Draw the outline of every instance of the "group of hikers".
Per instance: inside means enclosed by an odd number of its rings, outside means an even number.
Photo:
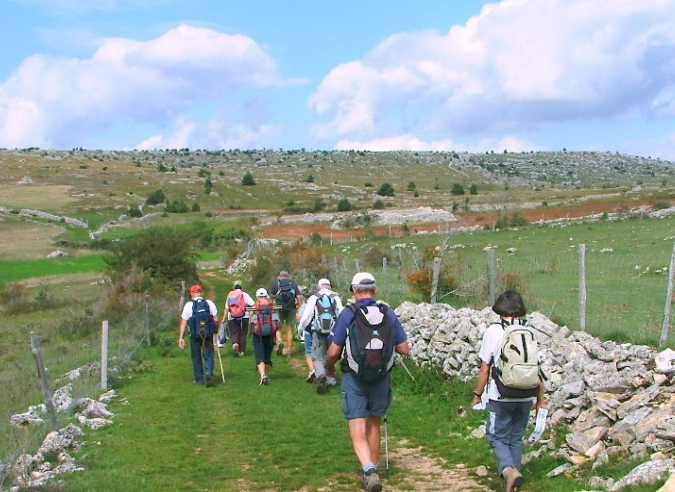
[[[347,421],[353,448],[362,469],[362,485],[366,492],[381,492],[382,485],[378,472],[381,438],[381,420],[386,414],[392,399],[390,375],[397,354],[404,356],[409,353],[407,336],[396,314],[386,303],[376,300],[377,286],[375,278],[368,272],[356,272],[349,287],[352,298],[344,306],[338,293],[332,290],[330,281],[324,277],[307,290],[307,300],[287,272],[282,270],[270,289],[258,288],[254,299],[243,290],[242,282],[237,279],[226,299],[224,311],[227,318],[218,332],[218,310],[213,301],[204,299],[202,287],[196,283],[190,289],[191,301],[186,303],[182,311],[179,332],[179,348],[185,348],[184,337],[188,328],[195,384],[214,385],[214,352],[230,339],[234,356],[244,356],[249,334],[252,340],[260,387],[269,385],[272,354],[292,356],[294,339],[298,335],[304,344],[304,355],[308,370],[307,383],[317,383],[317,393],[325,394],[337,385],[336,366],[339,361],[341,372],[342,410]],[[521,472],[523,439],[534,397],[537,409],[544,409],[544,386],[537,371],[535,382],[528,381],[526,389],[513,389],[508,383],[512,365],[516,364],[519,377],[531,370],[513,360],[505,364],[502,351],[505,341],[518,351],[531,353],[538,359],[535,336],[522,320],[526,313],[522,298],[516,291],[507,290],[498,297],[492,308],[502,321],[489,326],[485,331],[479,354],[482,361],[472,403],[475,409],[485,404],[488,410],[486,436],[495,456],[505,492],[517,492],[524,481]],[[521,342],[536,345],[520,347]],[[538,371],[538,360],[534,365]]]

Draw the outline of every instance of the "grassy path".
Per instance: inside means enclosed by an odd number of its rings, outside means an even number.
[[[189,351],[170,347],[162,354],[155,348],[139,371],[122,380],[117,390],[119,396],[110,406],[115,413],[114,425],[99,431],[88,431],[88,442],[78,459],[88,471],[67,478],[68,491],[105,490],[110,492],[135,490],[154,491],[313,490],[330,485],[331,490],[341,490],[341,483],[351,490],[358,479],[358,465],[352,453],[348,433],[340,407],[339,390],[322,396],[316,394],[315,386],[304,383],[305,372],[300,356],[290,359],[275,356],[270,385],[260,388],[252,354],[234,358],[228,350],[221,349],[226,377],[226,383],[221,382],[218,366],[215,388],[208,388],[192,384]]]

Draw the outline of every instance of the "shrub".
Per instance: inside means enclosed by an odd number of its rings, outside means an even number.
[[[198,255],[197,250],[197,242],[193,231],[186,227],[176,227],[158,226],[142,230],[137,235],[126,238],[115,244],[112,254],[104,258],[107,264],[111,278],[115,281],[128,277],[130,273],[137,270],[140,279],[134,286],[140,293],[149,290],[154,290],[170,285],[176,288],[180,285],[181,279],[191,283],[198,280],[196,263]]]
[[[656,211],[666,209],[671,207],[670,203],[666,201],[659,201],[652,205],[651,210]]]
[[[477,195],[478,193],[478,188],[476,184],[475,183],[471,185],[470,190],[470,195]]]
[[[453,183],[451,189],[451,194],[457,196],[466,194],[465,193],[465,191],[464,186],[458,183]]]
[[[304,181],[307,183],[312,183],[314,182],[314,178],[312,174],[309,174],[305,179]]]
[[[407,190],[412,192],[416,190],[416,184],[412,181],[410,181],[407,186]]]
[[[142,213],[138,207],[136,206],[130,206],[128,210],[128,215],[131,217],[137,218],[142,217]]]
[[[250,172],[251,171],[246,171],[246,172],[242,178],[241,183],[242,185],[247,186],[252,186],[256,184],[256,183],[253,176]]]
[[[381,196],[385,196],[392,197],[394,196],[394,189],[392,185],[388,183],[383,183],[380,187],[376,193]]]
[[[509,225],[512,227],[523,227],[529,225],[530,223],[526,216],[520,211],[516,211],[512,213],[512,214],[509,220]]]
[[[200,206],[198,202],[194,202],[191,208],[192,212],[200,212]]]
[[[149,194],[146,200],[146,204],[151,205],[156,205],[164,202],[166,198],[164,193],[162,189],[157,189]]]
[[[171,202],[170,202],[164,207],[164,211],[168,213],[188,213],[188,207],[186,203],[181,200],[176,200]]]
[[[352,209],[352,205],[349,201],[348,199],[344,198],[338,202],[337,206],[337,210],[342,212],[347,211],[351,211]]]
[[[379,210],[386,208],[384,203],[381,199],[377,199],[373,204],[373,208]]]
[[[325,209],[326,205],[326,203],[321,198],[317,198],[314,203],[313,211],[317,212]]]

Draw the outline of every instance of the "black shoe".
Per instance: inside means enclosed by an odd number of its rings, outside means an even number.
[[[207,387],[213,387],[214,384],[213,377],[212,375],[207,373],[205,376],[206,384]]]
[[[321,375],[318,379],[317,393],[320,394],[324,394],[328,392],[329,388],[327,384],[327,378],[325,375]]]

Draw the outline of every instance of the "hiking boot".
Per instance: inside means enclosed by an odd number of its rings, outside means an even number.
[[[507,467],[502,471],[502,475],[505,481],[505,492],[517,492],[524,481],[523,477],[519,471],[514,467]]]
[[[233,347],[233,350],[236,355],[239,351],[239,345],[238,343],[234,343],[232,347]]]
[[[207,387],[213,387],[214,384],[212,375],[207,373],[205,376],[206,384]]]
[[[246,354],[242,351],[240,351],[239,353],[238,351],[238,356],[241,357],[245,355]]]
[[[363,487],[366,492],[380,492],[382,489],[382,485],[378,475],[376,472],[373,472],[368,475],[364,474],[363,477]]]
[[[284,353],[284,342],[281,342],[277,343],[277,355],[280,355]]]
[[[327,378],[325,375],[321,375],[318,379],[317,393],[320,394],[324,394],[328,392],[329,388],[327,384]]]
[[[306,382],[310,384],[313,383],[316,379],[315,371],[313,370],[311,371],[309,371],[308,378],[307,376]]]
[[[269,381],[269,376],[265,375],[261,375],[260,381],[260,385],[262,386],[264,385],[268,385]]]

